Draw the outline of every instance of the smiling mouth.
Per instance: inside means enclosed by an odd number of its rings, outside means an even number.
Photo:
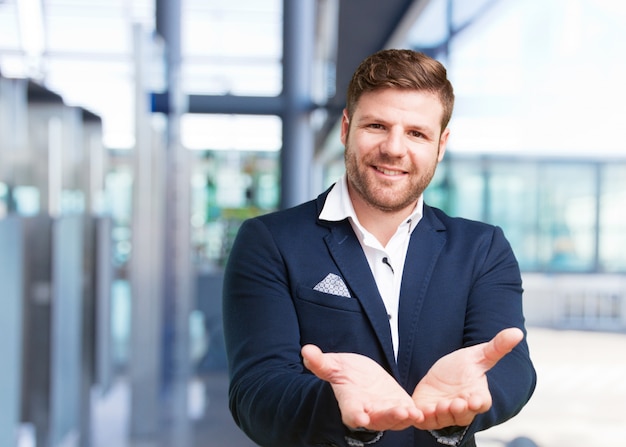
[[[377,166],[373,166],[377,171],[390,176],[397,176],[406,174],[406,172],[405,171],[397,170],[393,170],[382,168]]]

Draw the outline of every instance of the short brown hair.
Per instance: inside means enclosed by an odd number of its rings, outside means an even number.
[[[347,90],[346,106],[349,118],[351,118],[357,103],[363,93],[388,88],[428,91],[436,95],[439,99],[443,107],[442,130],[447,126],[452,114],[454,99],[453,87],[447,77],[447,72],[444,66],[439,62],[422,53],[405,49],[390,49],[379,51],[369,56],[361,62],[354,73]]]

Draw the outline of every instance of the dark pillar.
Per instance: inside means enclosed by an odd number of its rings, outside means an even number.
[[[188,324],[192,303],[191,285],[194,274],[190,258],[190,235],[189,222],[190,214],[189,153],[181,146],[180,129],[181,115],[187,111],[187,99],[181,88],[182,49],[181,38],[182,9],[180,0],[156,0],[156,32],[164,39],[166,59],[166,81],[168,96],[167,138],[165,160],[165,168],[162,172],[165,180],[164,225],[164,254],[162,269],[164,281],[163,311],[163,354],[162,369],[164,408],[171,423],[169,435],[175,444],[182,447],[189,445],[191,433],[189,421],[187,417],[187,386],[191,373],[191,367],[189,357]]]
[[[311,168],[314,140],[314,133],[311,127],[310,114],[312,109],[311,88],[311,77],[313,69],[315,33],[315,0],[283,0],[283,97],[284,101],[283,116],[283,142],[281,154],[281,196],[280,207],[285,208],[295,205],[311,198]]]

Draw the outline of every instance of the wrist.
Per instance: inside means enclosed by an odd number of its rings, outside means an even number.
[[[430,432],[436,439],[439,444],[450,446],[458,446],[467,433],[469,426],[462,427],[460,426],[453,426],[435,430],[430,430]]]
[[[358,428],[354,429],[349,427],[348,426],[349,434],[344,437],[349,447],[362,447],[374,444],[379,441],[382,437],[384,433],[383,431],[376,431],[370,430],[363,428]]]

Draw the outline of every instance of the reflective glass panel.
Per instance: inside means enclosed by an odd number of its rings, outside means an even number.
[[[626,272],[626,214],[623,209],[626,204],[626,164],[612,164],[604,167],[602,172],[600,206],[599,258],[600,268],[605,271],[612,272]]]
[[[595,268],[596,195],[596,168],[594,164],[563,164],[555,163],[540,166],[539,174],[538,205],[538,268],[551,271],[588,271]]]
[[[537,209],[539,192],[538,171],[536,163],[510,161],[512,162],[491,162],[488,178],[489,191],[488,196],[488,221],[501,227],[514,250],[521,268],[525,270],[532,270],[537,268]]]
[[[450,187],[450,196],[448,199],[450,213],[453,215],[476,220],[484,220],[485,194],[485,177],[482,164],[480,159],[471,159],[464,161],[454,161],[448,165],[448,180]]]

